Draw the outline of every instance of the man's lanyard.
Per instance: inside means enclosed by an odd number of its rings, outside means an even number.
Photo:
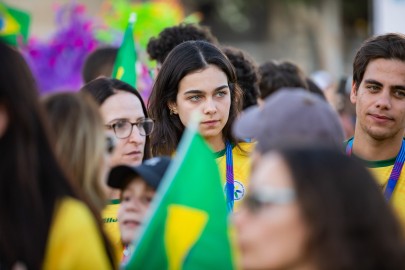
[[[234,201],[234,178],[233,163],[232,146],[230,142],[226,140],[226,148],[225,146],[226,152],[226,182],[225,189],[226,199],[227,209],[229,213],[233,211]]]
[[[392,170],[389,178],[384,192],[384,196],[387,201],[389,201],[395,188],[401,173],[405,160],[405,147],[404,140],[402,140],[402,143],[400,151],[395,160],[394,166]],[[346,148],[346,154],[349,156],[353,155],[352,154],[353,142],[353,138],[351,138],[348,142]]]

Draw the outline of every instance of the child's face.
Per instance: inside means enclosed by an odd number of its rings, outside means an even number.
[[[149,208],[149,205],[155,194],[155,190],[151,187],[147,185],[145,181],[141,177],[136,177],[123,189],[121,197],[121,202],[120,207],[118,211],[118,218],[121,236],[122,244],[129,244],[135,239],[139,237],[139,232],[144,220],[144,216]]]

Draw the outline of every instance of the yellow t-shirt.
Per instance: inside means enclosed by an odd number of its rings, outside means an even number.
[[[234,211],[237,211],[239,208],[242,200],[247,192],[248,185],[250,174],[251,164],[251,160],[250,155],[252,151],[255,144],[250,142],[243,142],[238,144],[240,148],[234,146],[232,150],[233,160],[234,182],[235,191],[234,194]],[[223,186],[225,189],[226,177],[226,159],[225,150],[215,153],[217,162],[221,176]],[[243,149],[244,151],[240,150]]]
[[[123,254],[123,247],[121,243],[119,226],[117,216],[118,210],[120,206],[120,200],[116,199],[118,200],[112,200],[105,208],[102,213],[102,216],[104,225],[104,229],[112,244],[118,257],[117,260],[121,261]]]
[[[44,261],[43,268],[52,270],[59,269],[112,269],[101,235],[96,225],[96,221],[90,211],[85,204],[73,198],[67,197],[60,201],[55,209],[55,213],[50,230]]]
[[[392,205],[402,224],[405,228],[405,165],[404,165],[401,172],[400,177],[395,187],[394,191],[390,200],[390,204]],[[378,184],[381,188],[383,192],[384,191],[393,168],[395,160],[395,158],[391,159],[382,161],[366,161],[366,165],[370,170],[373,175],[376,179]]]

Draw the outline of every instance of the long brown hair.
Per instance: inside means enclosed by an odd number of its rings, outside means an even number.
[[[289,149],[277,150],[290,169],[302,215],[309,228],[309,239],[306,250],[308,252],[307,256],[314,258],[318,269],[338,270],[343,269],[395,270],[405,268],[405,243],[401,228],[391,209],[384,199],[374,179],[362,163],[337,151],[328,149],[307,149]]]
[[[106,149],[106,140],[102,118],[97,105],[93,99],[87,93],[77,93],[68,92],[64,93],[59,93],[47,96],[42,100],[56,141],[55,146],[56,154],[66,172],[70,174],[71,178],[76,181],[88,197],[101,213],[107,200],[106,196],[101,185],[101,174],[104,161]]]
[[[10,269],[18,261],[22,262],[28,269],[40,269],[45,255],[47,241],[56,205],[61,198],[68,196],[80,199],[80,195],[73,187],[61,170],[49,141],[48,130],[43,119],[43,113],[40,107],[34,79],[23,57],[15,50],[0,42],[0,62],[2,66],[0,73],[0,104],[5,105],[8,122],[5,132],[0,138],[0,217],[0,265]],[[112,268],[114,267],[112,251],[104,237],[106,251],[109,256]],[[100,234],[104,236],[101,227],[101,220],[96,219]],[[93,211],[94,218],[98,215]]]

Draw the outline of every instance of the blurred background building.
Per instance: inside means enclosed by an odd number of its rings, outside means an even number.
[[[308,74],[318,70],[326,70],[338,80],[342,76],[351,74],[351,66],[355,51],[362,41],[374,33],[381,33],[389,31],[405,32],[405,24],[400,20],[405,12],[405,0],[253,0],[189,0],[175,1],[168,2],[179,2],[182,7],[185,16],[197,12],[200,16],[201,24],[209,26],[221,43],[241,48],[249,52],[259,64],[270,59],[290,60],[298,64]],[[40,38],[45,38],[53,32],[55,27],[55,9],[64,4],[71,2],[75,2],[83,4],[90,16],[97,18],[104,7],[105,1],[101,0],[5,0],[6,3],[30,12],[32,16],[31,35]],[[128,1],[134,3],[144,3],[150,1]]]

